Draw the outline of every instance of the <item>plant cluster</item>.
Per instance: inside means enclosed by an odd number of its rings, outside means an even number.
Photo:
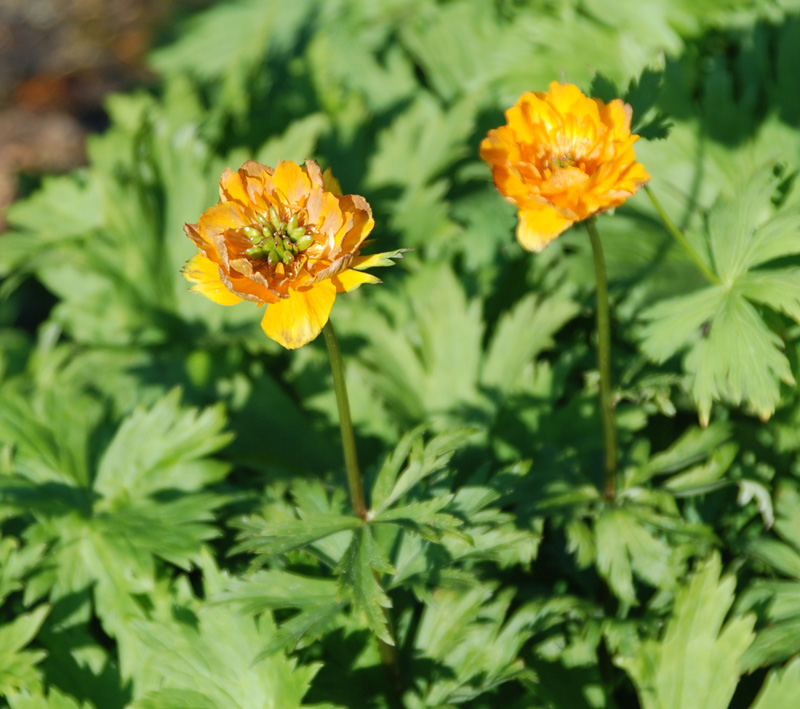
[[[800,693],[800,292],[800,94],[796,91],[800,6],[795,0],[639,0],[542,2],[531,0],[232,0],[197,13],[151,56],[157,86],[108,99],[109,128],[89,140],[87,168],[49,178],[7,211],[11,229],[0,238],[0,706],[12,709],[289,709],[296,707],[647,709],[793,708]]]

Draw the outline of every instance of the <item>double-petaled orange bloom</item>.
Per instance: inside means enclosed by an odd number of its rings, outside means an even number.
[[[548,92],[527,92],[506,113],[507,125],[491,130],[481,145],[481,157],[490,164],[496,187],[504,197],[518,208],[517,238],[525,249],[539,251],[574,223],[621,204],[651,178],[635,159],[633,144],[639,137],[630,133],[632,112],[630,106],[617,99],[605,104],[601,99],[589,99],[575,85],[552,82]]]
[[[361,269],[389,264],[391,253],[362,256],[359,251],[374,225],[370,206],[362,196],[342,195],[338,181],[327,171],[323,174],[316,163],[308,160],[304,169],[290,161],[280,162],[275,169],[249,160],[236,173],[227,168],[220,180],[220,202],[203,213],[197,224],[185,224],[185,232],[201,251],[184,266],[183,275],[194,284],[191,289],[220,304],[231,305],[247,300],[267,306],[261,324],[265,334],[287,348],[294,349],[314,339],[327,322],[337,293],[349,291],[363,284],[381,282]]]

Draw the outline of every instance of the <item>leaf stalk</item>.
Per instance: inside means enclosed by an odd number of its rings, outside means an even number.
[[[644,189],[660,217],[665,227],[672,237],[677,241],[710,283],[717,285],[721,282],[719,279],[709,268],[703,260],[691,245],[686,237],[675,225],[664,210],[653,192],[648,185],[644,185]]]

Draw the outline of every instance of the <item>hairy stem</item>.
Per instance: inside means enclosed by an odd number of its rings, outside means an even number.
[[[602,248],[594,217],[590,219],[585,224],[592,246],[596,276],[597,296],[598,365],[600,377],[600,398],[605,446],[605,482],[604,495],[609,501],[616,496],[617,441],[616,426],[611,390],[610,355],[610,321],[607,276]]]
[[[720,282],[717,276],[711,271],[703,260],[690,244],[686,237],[674,224],[664,210],[652,191],[646,184],[644,189],[660,217],[665,227],[672,237],[677,241],[710,283],[715,284],[719,284]]]

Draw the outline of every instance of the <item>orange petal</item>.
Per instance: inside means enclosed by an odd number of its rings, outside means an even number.
[[[330,192],[338,196],[343,195],[342,189],[339,180],[334,177],[330,168],[326,168],[322,176],[325,189]]]
[[[311,188],[311,184],[309,178],[297,164],[292,161],[281,161],[278,164],[272,177],[273,183],[276,189],[285,197],[289,204],[296,205],[303,201],[308,194]]]
[[[334,276],[330,279],[336,287],[337,292],[347,292],[353,290],[363,284],[368,283],[372,284],[381,283],[380,279],[368,273],[351,269],[347,269]]]
[[[221,273],[219,267],[204,255],[199,253],[189,260],[182,270],[183,276],[194,284],[190,290],[202,294],[214,302],[223,305],[235,305],[243,300],[233,293],[226,287],[221,279]]]
[[[202,238],[210,243],[214,243],[213,235],[222,233],[227,229],[240,228],[251,224],[243,207],[236,202],[224,202],[211,207],[201,215],[198,225],[198,230]]]
[[[327,321],[336,296],[336,287],[329,279],[316,284],[308,290],[299,291],[289,290],[289,297],[278,302],[267,306],[261,325],[266,335],[288,349],[296,349],[306,344],[318,336]]]
[[[243,177],[238,171],[234,172],[230,168],[226,168],[221,177],[219,185],[220,201],[227,201],[235,200],[243,204],[247,204],[249,199],[243,185]]]
[[[537,205],[531,208],[520,210],[517,228],[517,239],[526,250],[537,252],[541,251],[554,239],[571,225],[574,221],[564,216],[556,209],[547,205]]]

